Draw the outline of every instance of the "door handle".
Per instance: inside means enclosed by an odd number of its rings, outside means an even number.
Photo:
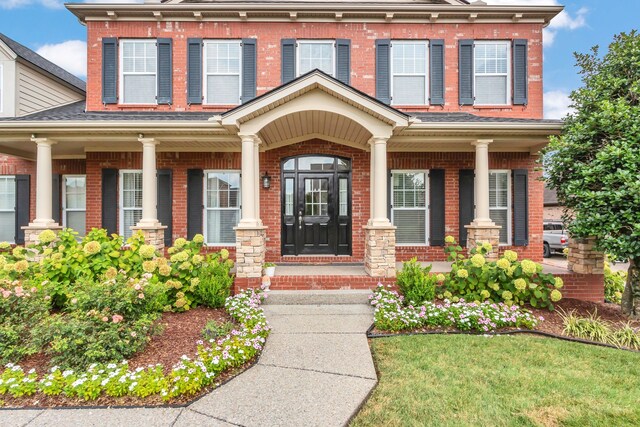
[[[298,217],[299,228],[301,231],[302,227],[302,223],[303,219],[302,216],[302,212],[300,209]]]

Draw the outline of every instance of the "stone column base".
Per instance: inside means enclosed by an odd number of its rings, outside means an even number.
[[[604,274],[604,254],[595,250],[595,238],[586,238],[578,239],[570,238],[569,244],[568,265],[568,270],[581,274]]]
[[[20,227],[24,230],[25,238],[25,246],[33,244],[40,244],[38,237],[40,233],[46,230],[50,230],[57,234],[64,228],[55,222],[50,225],[41,225],[32,223],[27,226]]]
[[[467,225],[464,227],[468,230],[467,241],[467,248],[472,249],[485,243],[491,244],[493,249],[485,255],[488,260],[496,260],[499,256],[499,248],[500,232],[501,226],[491,225],[475,225]]]
[[[266,250],[266,227],[262,226],[249,228],[241,227],[235,227],[236,235],[236,277],[241,278],[262,278],[262,267],[265,260]]]
[[[160,225],[150,226],[142,226],[138,225],[136,226],[132,226],[131,229],[135,234],[138,231],[142,232],[144,236],[145,243],[153,246],[160,251],[164,251],[165,246],[164,241],[165,231],[167,228],[167,226]]]
[[[396,242],[395,238],[396,226],[365,226],[365,270],[369,276],[373,277],[388,278],[392,278],[396,277],[396,253],[395,248]]]

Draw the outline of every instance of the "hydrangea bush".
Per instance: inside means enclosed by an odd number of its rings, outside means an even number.
[[[534,307],[553,310],[555,302],[559,301],[562,297],[560,290],[563,286],[562,279],[543,273],[541,265],[529,260],[518,261],[518,253],[507,249],[501,258],[496,261],[486,260],[486,254],[492,250],[491,244],[485,244],[472,249],[468,258],[461,253],[462,249],[452,236],[447,236],[445,250],[453,266],[444,283],[444,287],[438,296],[442,298],[448,298],[455,302],[459,299],[477,302],[489,301],[494,302],[503,302],[506,306],[529,304]]]
[[[514,328],[533,329],[542,318],[537,318],[529,312],[516,305],[508,305],[504,303],[482,302],[467,302],[463,299],[453,302],[446,300],[440,303],[426,301],[421,305],[405,304],[404,297],[397,292],[392,290],[390,285],[386,288],[379,284],[370,297],[370,302],[374,309],[374,320],[376,328],[380,330],[393,332],[421,328],[445,329],[454,328],[459,330],[484,333],[491,332],[504,328]]]
[[[39,392],[49,396],[62,395],[89,401],[104,395],[114,397],[130,396],[143,398],[152,395],[160,395],[165,402],[180,395],[194,395],[205,387],[213,385],[222,372],[241,366],[254,358],[262,349],[270,330],[260,305],[262,295],[252,290],[248,290],[240,294],[226,299],[225,306],[227,311],[239,324],[238,329],[219,339],[206,342],[199,341],[197,352],[193,359],[185,355],[167,374],[161,365],[152,365],[131,370],[126,362],[105,364],[94,364],[82,371],[69,369],[64,370],[55,365],[46,375],[38,376],[34,370],[25,373],[19,365],[9,364],[0,376],[0,395],[8,394],[14,397],[29,396]]]

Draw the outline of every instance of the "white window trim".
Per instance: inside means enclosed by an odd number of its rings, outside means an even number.
[[[430,67],[429,58],[430,46],[428,40],[403,40],[400,39],[396,40],[392,40],[390,44],[390,87],[391,105],[414,106],[418,106],[429,105],[429,75]],[[394,72],[393,63],[394,65],[393,47],[394,41],[403,44],[422,44],[426,45],[426,54],[425,59],[426,63],[425,70],[425,104],[396,104],[393,99],[394,89]],[[400,76],[417,76],[422,74],[396,74]]]
[[[332,65],[333,71],[331,75],[335,78],[337,73],[336,54],[336,40],[332,39],[302,39],[296,41],[296,78],[303,74],[300,73],[300,61],[301,57],[300,52],[300,44],[332,44]],[[312,70],[306,71],[308,72]]]
[[[237,173],[241,178],[241,170],[233,169],[209,169],[203,171],[203,223],[203,234],[205,238],[205,245],[209,247],[226,247],[235,246],[235,242],[231,243],[207,242],[208,230],[207,212],[210,210],[235,210],[239,211],[241,219],[242,211],[242,183],[240,179],[238,199],[238,208],[208,208],[206,203],[207,191],[207,175],[210,173]]]
[[[86,188],[86,175],[82,174],[71,174],[67,175],[63,175],[62,178],[62,223],[63,227],[67,228],[67,212],[85,212],[86,216],[86,195],[87,197]],[[85,209],[71,208],[67,208],[66,203],[67,203],[66,196],[67,191],[66,180],[68,178],[85,178]],[[86,233],[86,230],[74,230],[83,235]]]
[[[119,50],[119,104],[124,105],[157,105],[157,88],[158,70],[157,66],[154,74],[155,82],[154,86],[156,91],[155,102],[149,103],[128,103],[124,102],[124,69],[123,65],[124,57],[124,50],[123,45],[128,42],[153,42],[156,46],[157,50],[157,39],[147,39],[143,38],[141,39],[123,39],[119,41],[118,52]],[[151,75],[151,73],[127,72],[126,75]]]
[[[14,193],[15,195],[17,189],[16,186],[16,176],[14,175],[0,175],[0,179],[9,178],[13,178],[14,182]],[[13,209],[0,209],[0,212],[13,212],[14,216],[14,228],[16,219],[15,216],[17,206],[16,206],[14,202],[14,206]],[[15,244],[15,234],[13,239],[7,242],[11,244]]]
[[[391,181],[390,185],[391,195],[388,205],[392,206],[391,211],[391,216],[390,220],[393,225],[394,223],[394,214],[396,209],[401,210],[425,210],[425,243],[396,243],[396,246],[405,247],[430,247],[429,223],[430,217],[429,192],[429,170],[425,169],[395,169],[391,171]],[[402,174],[405,173],[425,173],[425,208],[397,208],[393,207],[393,174]]]
[[[511,84],[512,74],[511,51],[511,42],[504,40],[477,40],[474,42],[473,69],[473,80],[474,106],[508,106],[512,105],[512,97],[511,90],[512,82]],[[487,45],[490,44],[502,44],[507,46],[507,56],[506,60],[507,64],[506,101],[504,104],[481,104],[475,102],[475,94],[477,93],[476,86],[477,73],[475,68],[476,64],[475,46],[480,45]],[[481,76],[504,76],[504,73],[490,73],[488,74],[481,74]]]
[[[239,70],[238,74],[239,82],[239,88],[237,104],[230,104],[233,105],[241,105],[242,89],[242,77],[243,66],[242,43],[241,39],[208,39],[203,41],[203,59],[202,63],[203,83],[203,105],[230,105],[227,103],[218,103],[208,102],[207,96],[208,92],[207,87],[207,76],[228,76],[232,75],[234,76],[237,74],[225,73],[207,73],[207,44],[220,44],[237,43],[240,47]]]
[[[499,246],[512,246],[512,224],[513,220],[512,205],[512,171],[507,169],[491,169],[488,174],[495,173],[505,173],[507,176],[507,208],[506,206],[507,214],[507,243],[499,243]],[[498,208],[491,208],[490,206],[490,211]],[[491,191],[491,188],[488,189]]]
[[[123,175],[127,173],[138,173],[142,174],[142,169],[124,169],[119,171],[119,204],[118,208],[119,214],[119,232],[121,236],[125,236],[124,223],[124,210],[136,211],[137,210],[142,211],[142,207],[138,208],[124,208],[124,182]]]

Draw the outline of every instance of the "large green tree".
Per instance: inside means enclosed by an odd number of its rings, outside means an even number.
[[[588,54],[574,54],[582,77],[583,86],[570,95],[575,112],[567,115],[561,136],[553,138],[545,151],[545,166],[550,186],[556,189],[559,201],[566,206],[565,218],[572,236],[577,237],[595,236],[598,249],[622,259],[630,259],[629,273],[622,303],[623,312],[635,316],[640,315],[640,36],[635,30],[628,34],[623,33],[615,37],[606,54],[601,57],[597,45]]]

